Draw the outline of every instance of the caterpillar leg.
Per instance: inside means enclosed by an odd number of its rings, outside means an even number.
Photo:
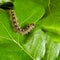
[[[32,23],[28,25],[25,29],[20,28],[18,24],[16,15],[14,11],[15,10],[10,9],[9,12],[11,16],[12,23],[14,30],[20,34],[26,34],[30,32],[34,27],[34,24]]]

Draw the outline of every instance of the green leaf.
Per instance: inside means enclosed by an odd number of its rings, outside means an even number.
[[[24,46],[27,50],[30,54],[31,52],[31,55],[36,59],[34,60],[39,60],[43,57],[45,53],[45,49],[46,39],[47,39],[46,34],[44,34],[41,30],[37,28],[35,32],[34,30],[34,33],[28,36],[27,41],[24,45]]]
[[[35,58],[31,56],[31,54],[22,46],[26,43],[23,42],[28,39],[25,39],[29,36],[17,34],[13,29],[12,24],[11,26],[10,16],[7,11],[6,11],[2,9],[0,9],[0,59],[3,60],[26,60],[31,59],[29,60],[35,59]],[[20,23],[20,27],[22,25],[23,27],[23,23],[25,25],[26,24],[34,22],[35,24],[41,17],[42,19],[43,14],[44,16],[45,11],[43,7],[41,5],[41,7],[35,3],[31,1],[27,1],[28,4],[27,5],[25,0],[24,2],[21,0],[16,2],[14,3],[16,3],[15,6],[16,15],[17,15],[19,23]],[[38,12],[41,11],[40,13]]]
[[[0,60],[60,60],[60,53],[59,55],[60,51],[60,13],[59,15],[60,11],[60,7],[59,9],[60,5],[59,0],[45,0],[47,1],[43,0],[15,0],[14,3],[14,7],[18,20],[20,26],[23,27],[31,23],[35,23],[35,28],[29,33],[25,35],[19,34],[18,34],[14,31],[11,23],[10,16],[8,12],[9,11],[4,10],[0,8]]]
[[[33,23],[34,21],[35,25],[37,21],[42,18],[45,13],[45,10],[42,5],[37,5],[39,4],[32,2],[34,1],[28,0],[22,0],[18,1],[16,0],[14,3],[15,7],[16,15],[17,13],[18,20],[20,24],[20,26],[23,26],[30,23]],[[24,24],[25,25],[23,25],[23,24]]]
[[[60,42],[60,13],[59,15],[60,11],[60,7],[59,9],[60,3],[59,4],[60,0],[52,0],[54,1],[50,1],[48,6],[47,11],[44,18],[40,21],[41,25],[41,27],[45,32],[46,30],[46,33],[50,35],[52,39],[56,42]],[[57,2],[57,3],[56,4],[56,2]]]

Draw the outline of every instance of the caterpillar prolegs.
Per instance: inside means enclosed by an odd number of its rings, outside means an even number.
[[[10,12],[12,24],[15,31],[20,34],[26,34],[30,32],[34,27],[34,24],[32,23],[28,25],[25,29],[20,28],[18,24],[16,15],[14,10],[13,9],[9,9],[9,14]]]

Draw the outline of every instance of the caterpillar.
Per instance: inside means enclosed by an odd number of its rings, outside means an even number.
[[[28,25],[25,29],[20,28],[20,26],[18,24],[16,14],[15,14],[13,2],[10,0],[7,2],[4,0],[5,1],[0,3],[2,3],[0,6],[0,8],[5,9],[3,10],[9,11],[11,17],[12,25],[15,31],[20,34],[26,34],[30,32],[34,27],[34,24],[32,23]]]
[[[16,15],[14,10],[13,9],[9,9],[9,11],[11,18],[12,24],[15,31],[20,34],[27,34],[34,28],[34,24],[32,23],[28,25],[25,29],[20,28],[20,26],[18,24]]]

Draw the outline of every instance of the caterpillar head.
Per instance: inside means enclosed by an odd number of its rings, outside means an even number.
[[[5,1],[7,0],[1,0],[0,4],[0,8],[5,9],[12,9],[13,7],[13,1],[11,0]]]

